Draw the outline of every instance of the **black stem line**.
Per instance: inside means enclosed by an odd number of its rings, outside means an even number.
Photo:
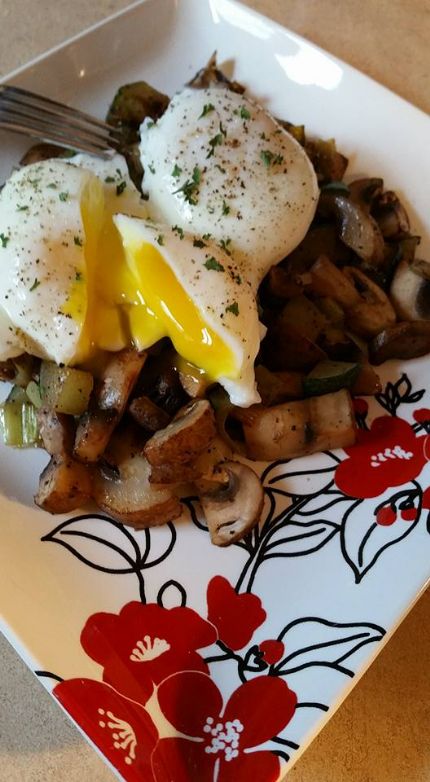
[[[376,522],[371,525],[366,533],[363,538],[358,550],[358,563],[361,568],[363,565],[364,550],[367,543],[374,531],[378,526]]]
[[[292,653],[283,659],[280,664],[281,667],[298,656],[314,650],[326,648],[368,637],[368,632],[362,632],[341,639],[341,642],[337,639],[321,643],[306,646],[297,651]]]
[[[34,672],[36,676],[40,677],[41,678],[49,678],[60,683],[64,681],[65,680],[61,677],[51,672],[42,670],[35,670]]]
[[[277,736],[271,739],[271,741],[277,744],[288,747],[295,750],[299,749],[299,745],[296,743],[286,739],[281,738]]]
[[[135,573],[138,580],[139,596],[141,603],[146,604],[146,600],[145,581],[142,573],[140,569],[136,568]]]
[[[329,706],[326,705],[321,703],[315,702],[302,702],[296,704],[296,709],[301,708],[313,708],[321,710],[326,712],[329,711]]]

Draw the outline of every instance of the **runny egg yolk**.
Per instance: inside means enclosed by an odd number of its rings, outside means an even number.
[[[121,237],[104,202],[103,187],[99,181],[92,180],[84,190],[81,200],[81,213],[85,236],[84,246],[86,274],[77,276],[72,285],[68,299],[63,308],[64,313],[83,325],[78,351],[74,362],[79,363],[90,360],[102,350],[115,351],[131,345],[142,351],[164,337],[169,337],[179,355],[204,371],[212,381],[224,376],[234,379],[240,374],[233,351],[207,323],[199,310],[159,251],[152,244],[145,242],[131,231]]]

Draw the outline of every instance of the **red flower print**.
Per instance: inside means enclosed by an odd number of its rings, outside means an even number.
[[[357,444],[345,450],[349,457],[336,468],[335,481],[339,489],[349,496],[363,499],[380,496],[387,488],[401,485],[417,477],[430,457],[428,436],[417,437],[412,427],[405,421],[396,417],[382,416],[373,421],[370,431],[358,430]]]
[[[416,422],[421,423],[430,422],[430,409],[425,408],[421,408],[416,410],[415,410],[413,414],[413,417]]]
[[[73,679],[57,684],[53,691],[56,697],[77,723],[128,782],[153,782],[150,759],[158,737],[157,731],[150,717],[143,707],[124,698],[108,685],[87,679]]]
[[[426,509],[430,509],[430,487],[429,487],[423,492],[422,503],[422,507]]]
[[[281,641],[277,640],[266,640],[259,644],[259,649],[261,653],[262,651],[263,660],[270,665],[272,665],[279,661],[282,657],[284,653],[284,645]]]
[[[208,667],[196,650],[209,646],[216,641],[217,636],[215,628],[203,619],[192,609],[185,607],[166,609],[155,604],[142,605],[138,602],[130,602],[118,614],[98,613],[89,618],[81,634],[81,644],[88,655],[103,666],[103,679],[124,695],[144,705],[151,695],[156,684],[177,671],[188,670],[207,672]]]
[[[209,582],[207,591],[208,619],[217,628],[220,640],[233,650],[242,649],[250,640],[254,632],[264,621],[266,617],[266,613],[262,607],[260,598],[252,594],[238,594],[226,579],[221,576],[216,576]]]
[[[253,779],[262,782],[274,782],[279,778],[280,766],[278,758],[267,750],[252,752],[246,750],[262,744],[284,729],[293,716],[297,700],[296,695],[281,678],[261,676],[242,684],[231,696],[224,708],[221,694],[214,682],[207,675],[195,672],[176,673],[164,681],[158,688],[158,701],[163,714],[176,730],[190,738],[166,738],[159,741],[152,755],[152,768],[156,782],[220,782],[248,782]]]

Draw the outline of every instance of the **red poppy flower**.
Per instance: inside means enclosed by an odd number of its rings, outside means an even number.
[[[281,641],[277,640],[270,639],[264,641],[259,644],[259,648],[262,653],[264,661],[270,665],[272,665],[279,661],[282,657],[284,653],[284,645]]]
[[[153,782],[150,759],[158,737],[157,731],[149,715],[144,708],[124,698],[108,685],[88,679],[73,679],[57,684],[53,691],[56,697],[77,723],[128,782]]]
[[[283,730],[294,714],[297,698],[281,678],[261,676],[242,684],[231,696],[224,708],[221,693],[208,675],[191,672],[174,674],[158,687],[158,701],[164,715],[177,731],[190,737],[160,739],[152,755],[152,768],[156,782],[215,782],[248,782],[253,779],[262,782],[274,782],[279,778],[280,767],[278,757],[266,750],[253,752],[246,751],[262,744]]]
[[[216,641],[217,636],[215,628],[190,608],[182,607],[166,609],[154,604],[143,605],[138,602],[130,602],[118,614],[98,613],[89,618],[81,634],[81,644],[88,655],[103,666],[103,679],[124,695],[144,705],[152,694],[155,684],[175,672],[185,670],[208,671],[208,667],[196,650],[210,645]]]
[[[357,444],[345,450],[349,457],[336,468],[335,481],[339,489],[349,496],[363,499],[379,496],[388,488],[398,486],[416,478],[423,468],[428,458],[428,436],[417,437],[412,427],[405,421],[396,417],[382,416],[373,421],[370,431],[359,430]]]
[[[226,579],[220,576],[214,576],[209,583],[207,591],[208,619],[217,628],[220,640],[224,642],[230,649],[235,650],[243,648],[250,640],[256,628],[262,624],[266,617],[266,613],[262,607],[260,598],[250,593],[238,594]]]

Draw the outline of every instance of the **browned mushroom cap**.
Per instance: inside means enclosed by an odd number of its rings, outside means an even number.
[[[92,482],[91,473],[87,467],[72,459],[58,456],[53,456],[47,466],[40,475],[39,489],[34,498],[35,504],[52,514],[67,513],[83,506],[91,498]]]
[[[328,215],[333,214],[336,218],[341,240],[365,262],[375,266],[381,265],[385,258],[383,237],[378,225],[371,215],[366,212],[361,206],[342,194],[332,191],[322,193],[320,197],[319,210]]]
[[[169,489],[158,488],[151,484],[149,479],[151,467],[147,460],[139,454],[130,453],[118,466],[118,470],[111,473],[99,468],[95,475],[94,486],[94,499],[99,507],[120,522],[138,529],[164,524],[178,517],[181,513],[182,507],[178,498]]]
[[[145,455],[151,464],[157,466],[166,463],[184,463],[192,461],[195,457],[209,445],[216,435],[215,417],[210,403],[206,400],[194,400],[180,410],[173,420],[166,428],[155,433],[146,444],[144,450]]]
[[[39,427],[39,433],[46,451],[53,456],[58,455],[71,455],[73,449],[75,433],[75,425],[73,417],[59,413],[49,408],[44,407],[37,410],[37,419]]]
[[[396,314],[388,297],[382,289],[358,268],[350,266],[344,268],[343,273],[354,286],[359,294],[359,299],[346,313],[348,324],[353,332],[365,337],[373,337],[386,327],[393,325],[396,320]]]
[[[409,322],[398,323],[391,327],[384,330],[373,339],[369,346],[369,353],[371,364],[379,365],[390,359],[410,359],[419,357],[430,352],[430,321],[413,321]]]
[[[250,467],[237,462],[228,461],[221,464],[222,476],[227,476],[227,482],[218,484],[210,483],[196,484],[202,507],[208,526],[212,543],[219,546],[228,546],[241,538],[258,523],[262,509],[264,497],[262,485],[258,477]]]
[[[430,263],[416,259],[410,263],[404,259],[398,265],[390,287],[390,298],[399,317],[405,320],[430,320]]]

